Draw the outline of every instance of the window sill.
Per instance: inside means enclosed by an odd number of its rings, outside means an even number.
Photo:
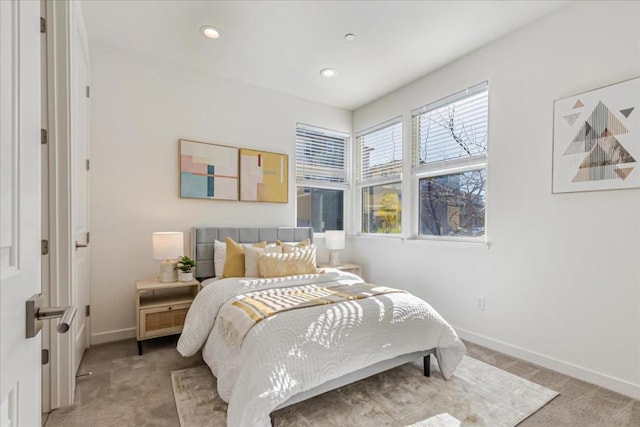
[[[362,233],[354,235],[352,237],[374,238],[392,239],[403,240],[407,239],[403,236],[404,235],[399,234],[377,233]]]
[[[440,237],[434,236],[426,236],[408,237],[400,235],[382,234],[371,233],[367,234],[352,235],[347,237],[363,238],[368,239],[370,238],[375,239],[390,239],[399,240],[403,242],[423,242],[438,243],[450,246],[462,245],[490,249],[490,242],[485,238],[480,239],[467,237],[452,237],[444,236]]]
[[[447,243],[460,244],[476,246],[484,246],[488,248],[490,247],[490,244],[486,237],[479,238],[467,237],[460,237],[438,236],[416,236],[418,237],[409,238],[406,240],[425,241]]]

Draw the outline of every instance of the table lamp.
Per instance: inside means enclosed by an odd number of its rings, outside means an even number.
[[[325,243],[327,248],[330,252],[329,264],[332,266],[338,266],[341,264],[340,255],[340,251],[345,248],[345,230],[326,230],[325,233]]]
[[[165,283],[177,281],[177,272],[175,268],[178,258],[183,255],[183,232],[154,232],[152,235],[153,258],[157,260],[161,260],[160,266],[160,270],[158,278],[159,282]]]

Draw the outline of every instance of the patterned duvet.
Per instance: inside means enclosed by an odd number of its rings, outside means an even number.
[[[218,280],[204,288],[195,299],[187,316],[183,332],[178,343],[178,351],[184,356],[191,356],[202,348],[203,358],[217,379],[218,394],[228,403],[227,423],[228,427],[243,426],[270,426],[269,413],[294,395],[351,372],[403,354],[436,348],[435,354],[444,377],[449,379],[464,355],[465,348],[450,325],[426,302],[408,293],[400,292],[377,295],[362,299],[345,301],[282,312],[262,320],[249,329],[240,345],[227,345],[219,315],[242,294],[259,290],[316,284],[324,287],[363,283],[359,277],[345,272],[333,271],[327,273],[268,279],[233,278]]]

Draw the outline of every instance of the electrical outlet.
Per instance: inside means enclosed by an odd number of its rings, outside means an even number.
[[[475,307],[477,310],[484,311],[485,307],[485,298],[482,296],[477,296],[476,299]]]

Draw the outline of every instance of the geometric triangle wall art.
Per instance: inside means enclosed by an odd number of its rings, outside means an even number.
[[[640,115],[633,112],[640,104],[640,77],[576,95],[554,101],[553,157],[552,174],[552,193],[558,193],[636,188],[640,188]]]
[[[628,118],[631,113],[632,113],[635,108],[633,106],[632,108],[627,108],[619,111],[625,118]]]
[[[568,123],[569,125],[573,125],[577,119],[579,117],[580,113],[575,113],[563,117]]]

